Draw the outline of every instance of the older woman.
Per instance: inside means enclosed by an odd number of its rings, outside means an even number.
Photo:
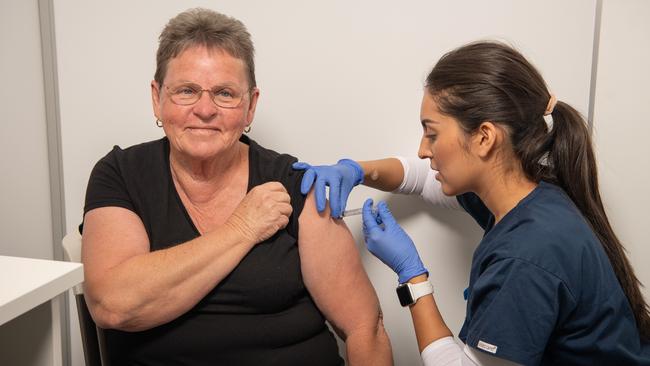
[[[291,170],[295,158],[266,149],[242,134],[252,124],[259,93],[255,80],[252,41],[242,22],[206,9],[191,9],[170,20],[160,37],[155,78],[151,83],[153,111],[167,137],[124,149],[116,147],[97,163],[91,175],[87,191],[83,231],[86,300],[96,323],[105,330],[107,353],[113,364],[164,365],[174,364],[211,365],[342,365],[335,340],[324,322],[327,318],[345,342],[349,364],[391,364],[390,346],[381,321],[378,299],[363,269],[351,235],[343,223],[317,212],[312,194],[302,197],[299,187],[302,175]]]

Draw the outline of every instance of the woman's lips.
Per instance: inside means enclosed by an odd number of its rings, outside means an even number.
[[[190,132],[194,134],[203,135],[210,135],[218,132],[218,129],[210,128],[197,128],[189,127],[186,129]]]

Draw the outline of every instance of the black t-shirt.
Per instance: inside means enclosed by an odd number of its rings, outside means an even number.
[[[297,244],[298,221],[305,199],[300,192],[302,173],[292,170],[291,165],[296,159],[289,155],[276,153],[243,136],[241,141],[249,145],[249,180],[247,190],[269,181],[279,181],[284,185],[291,197],[293,212],[288,225],[267,240],[255,246],[228,275],[191,310],[171,322],[143,332],[104,331],[109,357],[114,365],[338,365],[344,362],[339,356],[335,339],[325,324],[325,319],[312,300],[303,283]],[[116,147],[97,163],[91,174],[87,190],[84,213],[99,207],[116,206],[131,210],[140,217],[146,230],[152,251],[174,246],[200,236],[181,200],[172,181],[169,163],[169,141],[165,138],[123,149]]]

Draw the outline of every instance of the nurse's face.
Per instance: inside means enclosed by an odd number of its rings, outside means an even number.
[[[163,123],[164,131],[169,140],[171,149],[175,152],[194,160],[207,160],[217,157],[235,146],[243,132],[244,128],[252,123],[259,91],[254,87],[251,91],[244,62],[221,50],[198,46],[189,48],[169,61],[163,85],[152,82],[152,97],[155,116]],[[235,106],[220,107],[211,97],[210,92],[204,91],[196,102],[189,104],[175,102],[172,97],[187,95],[192,90],[205,89],[223,97],[230,96],[240,96],[240,103]]]
[[[440,112],[436,102],[430,94],[425,91],[421,106],[421,121],[423,129],[423,135],[421,139],[418,156],[423,159],[428,158],[431,162],[431,168],[438,171],[435,178],[441,183],[443,192],[447,195],[457,195],[473,190],[473,184],[475,180],[476,162],[472,153],[467,134],[461,128],[457,120]]]

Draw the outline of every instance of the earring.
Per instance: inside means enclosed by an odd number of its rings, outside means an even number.
[[[244,133],[248,133],[250,132],[252,128],[251,129],[251,125],[249,125],[244,129]]]
[[[157,127],[162,127],[163,125],[162,121],[161,121],[158,119],[156,119],[155,123]]]

